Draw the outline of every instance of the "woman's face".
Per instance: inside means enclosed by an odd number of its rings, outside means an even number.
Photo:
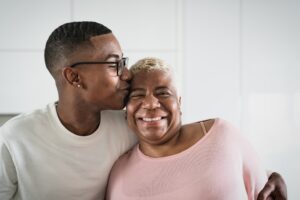
[[[130,127],[137,135],[139,138],[141,143],[154,144],[162,144],[173,138],[179,131],[181,124],[181,120],[180,101],[173,83],[171,73],[160,70],[155,70],[149,72],[141,71],[134,75],[131,85],[131,89],[127,106],[127,120]]]

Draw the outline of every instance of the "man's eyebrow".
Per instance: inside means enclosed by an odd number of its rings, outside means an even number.
[[[121,56],[121,58],[119,54],[110,54],[104,59],[107,60],[110,58],[114,58],[121,59],[122,55],[123,57],[123,52]]]

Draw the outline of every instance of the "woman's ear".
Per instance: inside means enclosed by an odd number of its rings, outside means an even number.
[[[181,106],[181,95],[178,99],[179,105],[180,115],[182,115]]]
[[[64,67],[66,68],[63,68],[62,73],[65,80],[68,84],[78,88],[82,87],[82,83],[79,75],[77,71],[72,69],[73,68],[68,67]]]

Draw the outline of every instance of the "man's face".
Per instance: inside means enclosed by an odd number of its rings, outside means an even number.
[[[81,97],[85,103],[89,104],[90,106],[94,106],[98,109],[104,110],[109,109],[122,109],[124,106],[124,100],[128,93],[129,86],[128,82],[131,77],[129,73],[128,69],[124,69],[122,76],[117,76],[116,68],[114,64],[79,64],[76,68],[82,81],[82,85],[83,89],[81,93]],[[95,36],[90,39],[91,46],[78,49],[72,57],[73,63],[80,62],[114,62],[120,60],[122,57],[122,52],[119,44],[117,40],[113,34],[104,34],[106,35]]]
[[[127,106],[127,119],[129,125],[139,137],[141,143],[154,144],[162,144],[171,139],[178,131],[181,125],[180,103],[174,86],[172,83],[172,79],[170,73],[159,70],[155,70],[150,72],[141,71],[134,75],[131,85],[131,89]]]

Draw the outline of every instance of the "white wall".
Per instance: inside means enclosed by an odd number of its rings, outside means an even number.
[[[5,114],[25,112],[43,106],[47,103],[56,100],[57,96],[53,80],[47,71],[43,59],[43,49],[48,36],[60,24],[74,20],[94,20],[105,24],[111,28],[120,41],[126,56],[130,56],[130,64],[145,56],[159,56],[171,63],[180,75],[179,80],[182,87],[183,119],[187,122],[218,116],[229,120],[237,125],[253,144],[267,168],[278,171],[283,175],[287,182],[289,199],[300,199],[296,188],[300,180],[300,162],[297,156],[300,152],[300,78],[300,32],[300,1],[294,0],[151,0],[50,0],[46,1],[32,0],[21,1],[15,0],[0,0],[0,22],[1,26],[0,39],[0,113]],[[0,119],[7,120],[7,114]]]
[[[51,32],[57,27],[65,22],[87,20],[97,21],[106,25],[111,28],[119,40],[126,56],[130,57],[130,64],[145,56],[155,56],[163,58],[169,62],[178,71],[178,62],[182,54],[180,53],[180,45],[181,37],[180,33],[181,25],[180,14],[181,9],[179,0],[166,0],[162,1],[158,0],[128,0],[124,1],[114,0],[90,0],[86,1],[78,0],[53,0],[49,1],[29,0],[24,1],[14,0],[0,0],[0,22],[1,26],[0,49],[0,58],[1,62],[0,71],[0,113],[5,114],[12,114],[29,111],[42,106],[57,99],[57,95],[55,85],[44,64],[43,56],[43,52],[46,41]]]
[[[187,0],[184,4],[184,81],[184,121],[194,121],[199,119],[219,116],[233,121],[249,139],[259,154],[266,168],[280,172],[287,182],[289,199],[299,199],[298,187],[300,180],[300,161],[298,157],[300,153],[300,50],[300,1],[292,0]]]

